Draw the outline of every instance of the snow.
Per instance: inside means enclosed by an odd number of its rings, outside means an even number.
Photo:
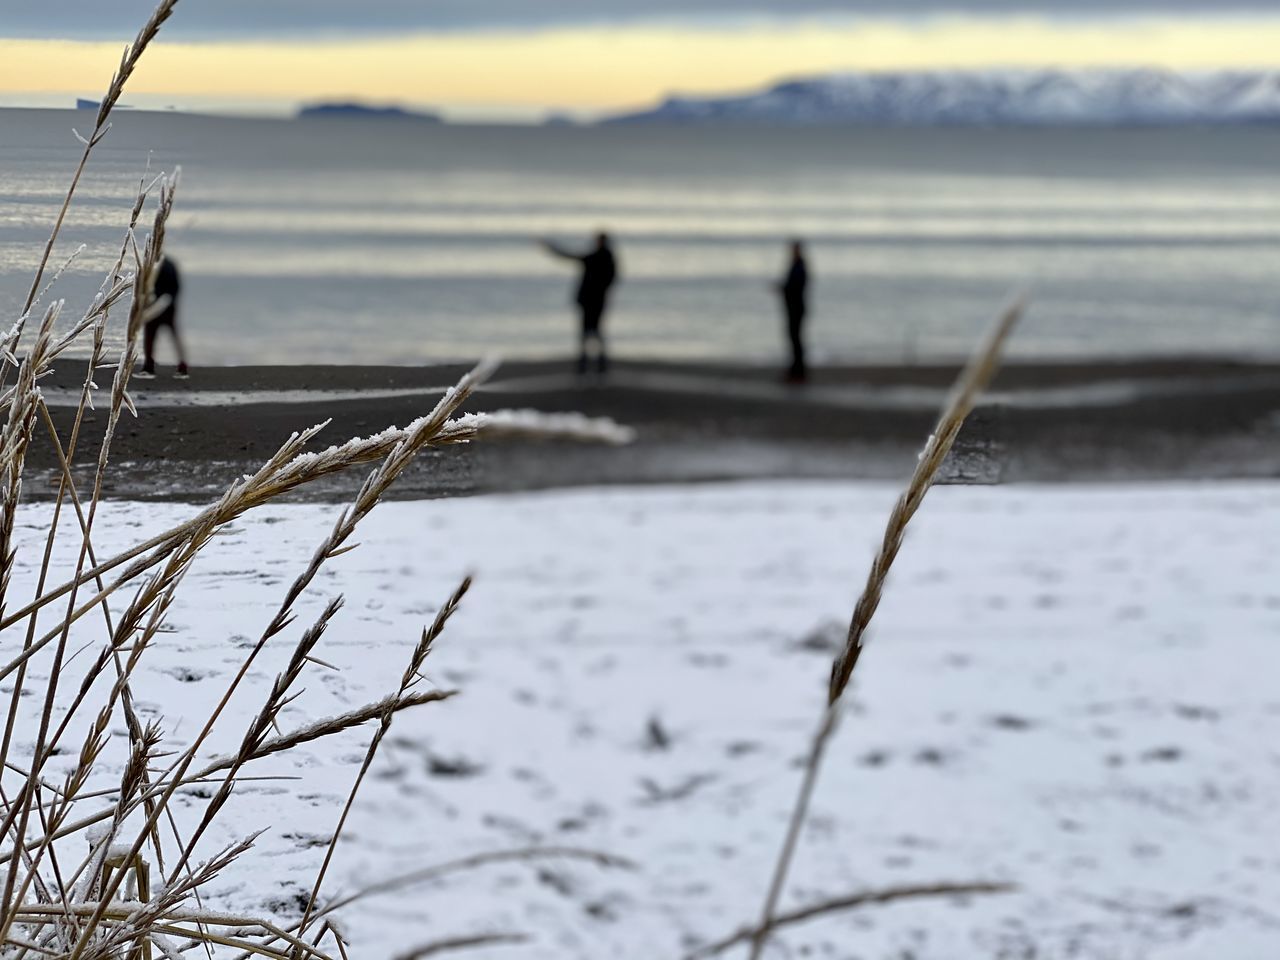
[[[653,111],[617,118],[620,122],[653,121],[689,122],[715,120],[805,123],[966,124],[1145,124],[1273,121],[1280,118],[1280,75],[1272,71],[1175,71],[1158,69],[1053,69],[894,71],[837,74],[789,81],[760,92],[724,97],[672,97]]]
[[[395,686],[421,630],[467,571],[478,579],[425,665],[429,681],[461,695],[399,716],[370,774],[331,871],[330,896],[460,857],[531,844],[593,848],[635,861],[634,871],[562,859],[490,864],[367,900],[340,915],[356,956],[389,957],[436,938],[513,931],[532,939],[471,954],[519,958],[674,958],[755,918],[798,780],[797,764],[819,719],[831,660],[898,488],[880,484],[775,482],[733,485],[602,489],[382,504],[359,531],[360,547],[327,566],[290,633],[268,647],[229,715],[241,723],[258,707],[300,633],[338,592],[348,597],[314,654],[338,670],[312,665],[280,725],[286,731],[377,698]],[[830,750],[785,900],[787,908],[882,885],[989,880],[1017,883],[1014,894],[872,907],[808,922],[780,938],[797,955],[846,958],[1067,957],[1116,958],[1271,957],[1279,934],[1280,861],[1270,848],[1280,822],[1280,697],[1274,681],[1280,614],[1280,484],[1222,483],[1210,485],[945,488],[932,491],[907,537],[851,689],[847,715]],[[192,569],[134,691],[144,718],[161,717],[171,745],[191,737],[341,507],[290,504],[243,517]],[[206,909],[296,918],[373,728],[256,763],[238,788],[200,858],[264,826],[270,830],[207,890]],[[97,521],[99,557],[197,512],[178,504],[105,503]],[[12,599],[29,595],[47,506],[26,509]],[[226,722],[205,754],[233,751],[243,730]],[[15,763],[28,758],[34,714],[19,729]],[[189,830],[198,802],[188,793],[177,810]]]

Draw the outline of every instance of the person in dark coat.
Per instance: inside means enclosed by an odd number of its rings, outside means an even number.
[[[180,280],[175,260],[165,255],[155,269],[152,284],[150,316],[144,327],[144,369],[138,376],[150,378],[155,376],[155,365],[154,350],[157,334],[163,328],[168,330],[174,342],[179,361],[176,376],[184,378],[188,376],[188,368],[181,338],[177,328],[177,304],[180,291]]]
[[[617,265],[608,234],[601,232],[596,235],[594,249],[584,254],[573,253],[549,240],[543,240],[543,245],[552,255],[579,262],[583,268],[575,299],[581,313],[580,352],[577,369],[580,374],[586,374],[588,367],[589,344],[595,348],[598,372],[605,373],[608,364],[602,327],[610,289],[617,278]]]
[[[793,384],[806,382],[808,373],[805,357],[803,331],[807,310],[808,269],[801,241],[793,241],[790,248],[790,263],[784,278],[776,286],[782,300],[785,312],[792,359],[785,379]]]

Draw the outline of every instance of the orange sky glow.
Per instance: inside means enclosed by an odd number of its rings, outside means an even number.
[[[437,106],[463,111],[497,105],[531,111],[562,108],[586,113],[651,104],[669,92],[712,93],[757,87],[782,77],[854,69],[1066,65],[1160,65],[1181,68],[1280,66],[1280,19],[1142,19],[1063,22],[1031,18],[938,19],[909,24],[899,21],[804,21],[718,29],[671,26],[584,27],[522,32],[483,31],[324,42],[240,41],[154,44],[129,87],[141,101],[261,103],[265,109],[309,100],[347,98]],[[119,43],[0,39],[0,92],[8,104],[39,96],[90,96],[102,89],[120,55]]]

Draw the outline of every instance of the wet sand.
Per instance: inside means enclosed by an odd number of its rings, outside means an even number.
[[[564,362],[507,363],[467,407],[472,410],[523,408],[611,417],[638,430],[637,443],[623,449],[558,442],[487,442],[428,454],[402,479],[395,496],[413,498],[576,485],[793,477],[887,479],[907,473],[955,374],[955,366],[845,366],[820,369],[806,387],[786,386],[766,367],[621,361],[605,379],[578,379]],[[961,436],[946,479],[959,482],[1053,482],[1266,477],[1280,475],[1280,365],[1172,359],[1098,364],[1016,363],[1006,367]],[[162,376],[133,386],[140,418],[125,418],[115,443],[108,496],[144,499],[205,499],[266,458],[290,432],[331,418],[322,440],[333,442],[409,421],[429,409],[464,366],[433,367],[230,367],[197,369],[188,381]],[[41,384],[65,435],[84,365],[70,360]],[[50,444],[38,440],[31,452],[28,497],[48,496],[55,473]],[[355,491],[361,473],[309,490],[310,499],[340,499]],[[106,416],[101,410],[88,417],[88,438],[98,438]]]

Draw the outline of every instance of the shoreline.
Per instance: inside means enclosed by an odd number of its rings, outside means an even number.
[[[298,363],[193,365],[196,374],[186,381],[172,378],[173,364],[160,364],[160,376],[149,384],[179,392],[200,392],[208,390],[251,390],[415,388],[448,385],[476,364],[478,358],[423,364],[364,364]],[[1144,381],[1168,378],[1201,379],[1238,374],[1280,376],[1280,351],[1276,357],[1259,359],[1227,354],[1198,356],[1177,354],[1104,358],[1084,356],[1044,359],[1011,358],[1003,363],[992,389],[1030,388],[1121,379]],[[912,384],[947,386],[967,357],[915,362],[815,362],[813,385],[869,384],[873,385]],[[614,359],[612,372],[661,371],[773,382],[783,370],[786,358],[721,361],[651,357]],[[568,354],[504,360],[491,383],[531,376],[572,373],[573,359]],[[52,375],[43,384],[80,387],[86,358],[65,357],[55,362]],[[136,380],[133,386],[142,387],[146,381]]]
[[[604,380],[574,376],[566,360],[507,363],[466,405],[469,411],[523,408],[609,417],[638,431],[636,444],[604,448],[557,441],[496,441],[429,453],[404,476],[394,496],[405,499],[585,485],[788,478],[899,479],[908,472],[956,372],[953,365],[821,367],[803,388],[780,383],[775,368],[728,364],[619,361]],[[963,432],[944,479],[950,482],[1069,482],[1280,477],[1280,364],[1216,360],[1156,359],[1102,363],[1013,362],[1004,368]],[[468,365],[418,367],[297,366],[196,368],[190,380],[174,380],[162,366],[158,379],[135,381],[131,388],[140,418],[120,423],[107,496],[134,499],[205,499],[266,459],[292,431],[331,419],[321,445],[371,433],[426,413]],[[42,386],[60,430],[68,430],[84,362],[62,361]],[[48,444],[39,436],[30,453],[32,499],[49,497],[56,465]],[[346,499],[361,479],[353,476],[307,492],[306,500]],[[105,420],[101,409],[86,416],[87,438],[95,441]]]

